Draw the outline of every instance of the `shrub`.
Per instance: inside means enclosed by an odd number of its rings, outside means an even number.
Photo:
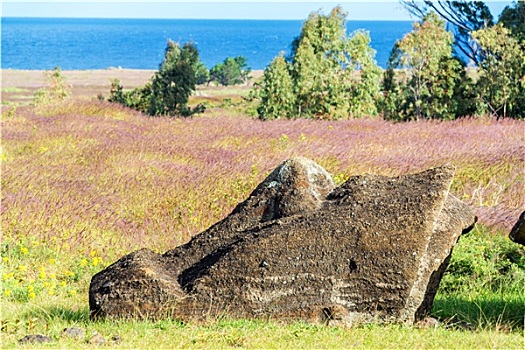
[[[116,102],[140,111],[152,116],[159,116],[163,115],[174,116],[190,116],[196,113],[201,113],[206,109],[201,103],[192,109],[187,106],[189,98],[195,90],[197,79],[203,77],[198,74],[203,74],[203,65],[199,58],[198,51],[196,47],[191,43],[187,43],[182,46],[169,40],[165,52],[165,57],[158,70],[150,82],[144,86],[130,91],[124,91],[118,80],[113,81],[110,94],[109,101]]]
[[[245,83],[249,78],[251,70],[247,65],[246,58],[242,56],[238,56],[234,58],[227,57],[223,62],[211,68],[209,75],[209,81],[226,86],[241,84]]]
[[[71,94],[71,87],[67,84],[66,79],[63,75],[60,67],[58,66],[51,71],[44,72],[44,80],[48,87],[45,87],[36,91],[34,97],[34,102],[35,106],[45,105],[66,100]]]
[[[281,117],[290,118],[294,116],[295,110],[295,103],[296,97],[293,90],[293,83],[290,74],[290,66],[286,61],[282,54],[275,58],[269,66],[265,69],[262,80],[257,86],[257,90],[253,90],[252,96],[256,96],[262,100],[256,111],[262,120],[277,119]]]

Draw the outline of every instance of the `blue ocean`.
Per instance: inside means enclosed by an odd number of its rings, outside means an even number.
[[[289,53],[292,40],[299,35],[303,22],[299,20],[207,20],[123,19],[23,18],[8,18],[1,18],[1,68],[9,69],[47,70],[58,66],[66,70],[106,69],[112,67],[139,69],[157,69],[163,57],[168,38],[181,43],[193,41],[199,50],[201,59],[209,68],[222,61],[227,57],[245,56],[249,67],[255,70],[264,69],[279,52]],[[411,30],[411,22],[395,21],[348,21],[347,26],[349,34],[358,29],[363,29],[369,32],[371,37],[371,46],[377,51],[376,60],[380,66],[386,67],[389,55],[395,41]]]

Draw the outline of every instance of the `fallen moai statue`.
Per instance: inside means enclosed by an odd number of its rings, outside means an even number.
[[[525,245],[525,211],[523,212],[522,212],[517,221],[511,230],[510,235],[509,233],[509,238],[513,241],[520,244]]]
[[[219,316],[242,318],[270,318],[347,325],[365,322],[394,322],[413,323],[429,314],[441,278],[448,264],[452,250],[460,235],[472,229],[477,219],[468,207],[448,192],[455,169],[447,166],[431,169],[418,174],[393,177],[370,175],[353,176],[339,187],[335,186],[329,174],[313,161],[303,158],[295,158],[283,162],[255,189],[248,199],[238,205],[229,216],[193,238],[190,242],[161,255],[144,248],[125,256],[92,278],[89,294],[91,317],[138,317],[159,318],[168,316],[188,320],[199,320]]]

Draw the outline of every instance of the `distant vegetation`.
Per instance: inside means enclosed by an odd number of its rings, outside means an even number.
[[[152,116],[180,116],[187,117],[205,110],[204,105],[198,105],[193,108],[188,107],[188,102],[189,98],[195,90],[197,79],[201,78],[203,65],[199,57],[197,48],[191,43],[187,43],[181,46],[169,40],[165,52],[165,57],[158,70],[150,82],[144,86],[130,91],[124,91],[119,81],[114,81],[112,87],[111,93],[109,101],[116,102],[140,111]]]
[[[370,37],[366,31],[357,31],[348,37],[346,33],[346,13],[338,5],[327,15],[317,12],[312,13],[304,23],[299,36],[291,43],[292,49],[289,56],[282,53],[271,62],[247,99],[251,109],[262,120],[285,118],[344,119],[380,115],[386,119],[400,121],[427,119],[447,120],[487,114],[498,117],[525,118],[525,35],[520,21],[525,17],[525,6],[521,1],[505,9],[498,24],[494,25],[490,12],[483,3],[462,1],[445,3],[425,1],[423,6],[412,1],[401,1],[407,8],[422,18],[414,24],[413,30],[394,44],[386,72],[381,70],[374,61],[375,53],[370,46]],[[190,42],[181,46],[169,41],[164,61],[150,84],[131,91],[124,91],[119,82],[115,80],[109,99],[151,115],[190,116],[205,110],[204,104],[189,108],[188,101],[197,84],[235,85],[247,82],[251,71],[244,57],[227,58],[208,71],[199,58],[197,49]],[[470,69],[454,52],[454,44],[478,65]],[[447,20],[458,29],[453,33],[446,29]],[[448,11],[456,11],[453,16]]]
[[[229,86],[233,85],[242,84],[248,81],[251,70],[247,65],[247,61],[245,57],[241,56],[236,56],[238,57],[232,58],[228,57],[222,62],[211,68],[209,72],[209,78],[208,83],[212,82],[218,84],[225,86]]]
[[[300,36],[293,41],[291,56],[286,59],[281,55],[275,59],[266,69],[262,79],[252,94],[252,98],[260,101],[257,111],[260,119],[293,118],[301,117],[321,119],[338,119],[378,114],[376,106],[380,93],[380,83],[381,71],[374,61],[375,52],[370,48],[370,37],[365,31],[358,31],[348,38],[346,34],[346,13],[339,7],[335,7],[327,17],[319,12],[312,13],[304,24]]]
[[[417,3],[407,2],[419,10],[421,21],[414,24],[414,30],[395,43],[386,72],[380,71],[373,60],[374,56],[367,33],[357,31],[351,38],[346,38],[345,19],[346,15],[339,6],[328,15],[313,13],[304,24],[300,35],[292,44],[292,52],[290,57],[279,56],[266,68],[264,76],[251,97],[259,101],[257,110],[259,118],[264,119],[304,117],[322,119],[338,119],[380,114],[387,119],[400,121],[426,119],[453,119],[461,117],[489,114],[500,117],[525,118],[525,37],[522,32],[523,24],[515,24],[525,17],[523,2],[514,4],[514,8],[508,7],[502,16],[501,24],[489,26],[492,22],[483,20],[487,15],[485,5],[479,2],[446,2],[447,6],[452,6],[462,21],[472,24],[475,31],[462,26],[455,35],[445,29],[445,23],[435,11],[441,9],[437,4],[442,2],[425,2],[431,9],[417,7]],[[467,73],[465,63],[453,55],[453,44],[462,44],[466,37],[476,44],[477,79],[473,80]]]

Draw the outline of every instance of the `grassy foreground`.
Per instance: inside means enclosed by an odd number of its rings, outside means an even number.
[[[87,348],[96,346],[85,341],[96,331],[108,340],[106,347],[139,348],[219,347],[284,348],[523,348],[525,316],[525,251],[505,237],[524,205],[524,122],[512,120],[468,120],[395,124],[376,119],[342,121],[286,120],[263,122],[249,118],[233,109],[213,108],[205,115],[190,119],[148,118],[126,109],[102,102],[75,101],[62,105],[35,109],[28,107],[4,110],[2,114],[2,296],[1,336],[3,348],[21,347],[34,348],[35,344],[19,345],[18,340],[28,334],[46,334],[55,340],[37,347]],[[368,325],[352,329],[343,329],[298,323],[286,325],[271,321],[214,319],[204,325],[184,324],[174,320],[151,322],[124,321],[92,322],[88,319],[87,292],[91,276],[123,255],[141,247],[147,247],[160,252],[173,248],[227,215],[274,168],[284,159],[299,155],[311,158],[327,169],[339,184],[353,174],[368,173],[394,175],[418,171],[445,163],[455,164],[457,171],[452,190],[457,197],[472,205],[480,219],[479,228],[461,239],[454,252],[454,258],[436,299],[433,314],[444,322],[440,326],[423,329],[393,325],[387,326]],[[65,327],[81,327],[88,331],[83,339],[69,339],[61,334]],[[111,343],[112,335],[120,336],[120,343]]]

